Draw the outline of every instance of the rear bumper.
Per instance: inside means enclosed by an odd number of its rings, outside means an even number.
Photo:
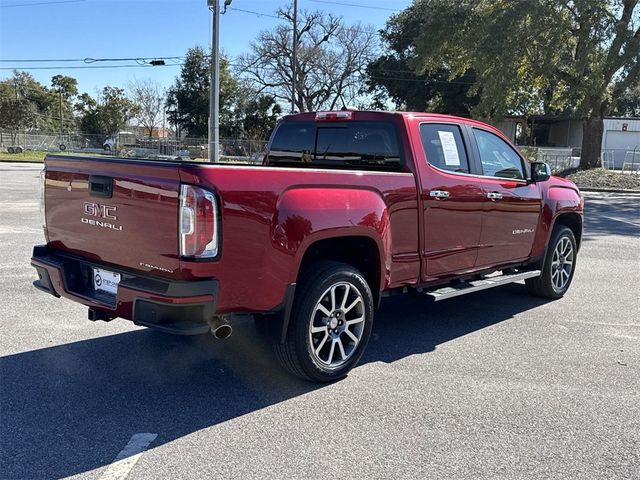
[[[219,288],[217,279],[193,281],[174,281],[158,277],[143,276],[125,270],[50,250],[45,246],[35,246],[33,252],[31,263],[38,273],[38,279],[34,283],[35,287],[57,297],[64,297],[87,306],[90,310],[89,318],[108,320],[119,317],[131,320],[136,324],[155,328],[170,333],[188,335],[206,333],[209,329],[208,321],[215,315]],[[92,269],[94,265],[120,274],[121,278],[116,295],[109,295],[93,290],[93,276]]]

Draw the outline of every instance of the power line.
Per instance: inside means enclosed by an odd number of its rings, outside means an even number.
[[[123,68],[144,68],[155,67],[152,65],[135,63],[137,64],[115,65],[92,65],[70,66],[23,67],[22,66],[6,67],[0,67],[0,70],[21,70],[25,71],[36,70],[54,70],[77,69],[100,69]],[[364,75],[369,78],[384,80],[394,80],[415,83],[434,83],[460,85],[473,85],[477,82],[447,80],[425,79],[392,76]],[[400,73],[415,74],[415,72],[410,70],[390,69],[380,69],[376,72]],[[228,61],[228,66],[238,68],[246,72],[246,66],[236,61]],[[258,68],[277,72],[281,70],[268,64]],[[184,59],[184,57],[150,57],[148,58],[180,59]],[[166,64],[161,66],[183,66],[182,62]]]
[[[184,59],[184,56],[157,56],[153,57],[140,57],[118,58],[95,58],[89,57],[73,59],[0,59],[0,63],[34,63],[41,62],[39,63],[56,62],[82,62],[86,63],[107,62],[132,61],[145,61],[157,59],[170,60],[180,60]]]
[[[37,6],[47,5],[58,4],[79,3],[87,1],[85,0],[55,0],[53,1],[48,1],[29,3],[7,4],[0,4],[0,8],[24,7]]]
[[[261,17],[267,17],[276,19],[281,20],[283,20],[283,18],[276,15],[269,14],[261,12],[251,11],[253,10],[247,10],[229,6],[228,9],[231,10],[237,11],[239,12],[252,14]]]
[[[241,9],[234,7],[228,7],[228,10],[234,10],[239,12],[251,14],[260,17],[267,17],[276,19],[281,20],[285,20],[285,18],[278,16],[250,10]],[[376,33],[375,29],[373,30],[366,30],[360,29],[350,26],[343,26],[342,29],[349,31],[354,31],[371,35]]]
[[[24,67],[20,66],[8,67],[0,67],[0,70],[20,70],[24,71],[39,70],[55,70],[78,69],[100,69],[123,68],[156,68],[159,66],[165,67],[176,66],[181,66],[183,63],[171,63],[173,64],[159,65],[155,66],[147,64],[138,64],[116,65],[94,65],[72,66],[57,66],[35,67]]]
[[[397,9],[385,7],[381,7],[368,5],[345,3],[335,1],[323,0],[308,0],[315,3],[320,3],[337,5],[354,7],[379,10],[390,11],[396,12],[401,11],[401,9]]]

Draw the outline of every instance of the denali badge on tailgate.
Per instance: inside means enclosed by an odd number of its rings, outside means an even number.
[[[118,208],[114,206],[104,205],[92,202],[84,202],[83,209],[83,214],[104,219],[117,220],[115,213]],[[112,223],[83,217],[80,222],[104,228],[106,228],[121,231],[123,230],[122,226]]]

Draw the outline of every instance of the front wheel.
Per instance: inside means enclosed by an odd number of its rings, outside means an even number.
[[[295,375],[308,380],[320,382],[334,381],[345,376],[359,361],[369,340],[373,321],[373,299],[370,288],[360,272],[349,265],[335,262],[318,262],[307,269],[299,282],[285,343],[276,345],[276,355],[285,368]]]
[[[575,238],[573,233],[569,228],[562,226],[558,226],[553,231],[550,242],[545,255],[544,266],[540,277],[532,278],[525,281],[530,293],[541,297],[555,299],[562,297],[568,289],[572,281],[575,270],[576,263],[577,247]]]

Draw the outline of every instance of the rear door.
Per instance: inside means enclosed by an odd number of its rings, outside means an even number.
[[[80,256],[89,260],[152,273],[156,275],[170,277],[179,272],[178,215],[180,176],[179,165],[170,163],[74,157],[48,157],[45,166],[46,175],[45,204],[47,232],[50,247]]]
[[[416,159],[419,164],[423,213],[424,238],[422,250],[423,266],[423,281],[431,281],[471,271],[475,268],[482,223],[482,211],[484,199],[481,183],[477,177],[473,176],[470,153],[464,128],[455,123],[420,123],[419,132],[423,152],[417,152]]]
[[[538,185],[527,182],[529,176],[527,163],[511,145],[498,135],[482,128],[469,127],[470,135],[473,139],[474,151],[483,175],[482,185],[484,197],[482,231],[478,253],[477,264],[479,268],[503,265],[527,258],[531,252],[541,209],[541,194]]]

